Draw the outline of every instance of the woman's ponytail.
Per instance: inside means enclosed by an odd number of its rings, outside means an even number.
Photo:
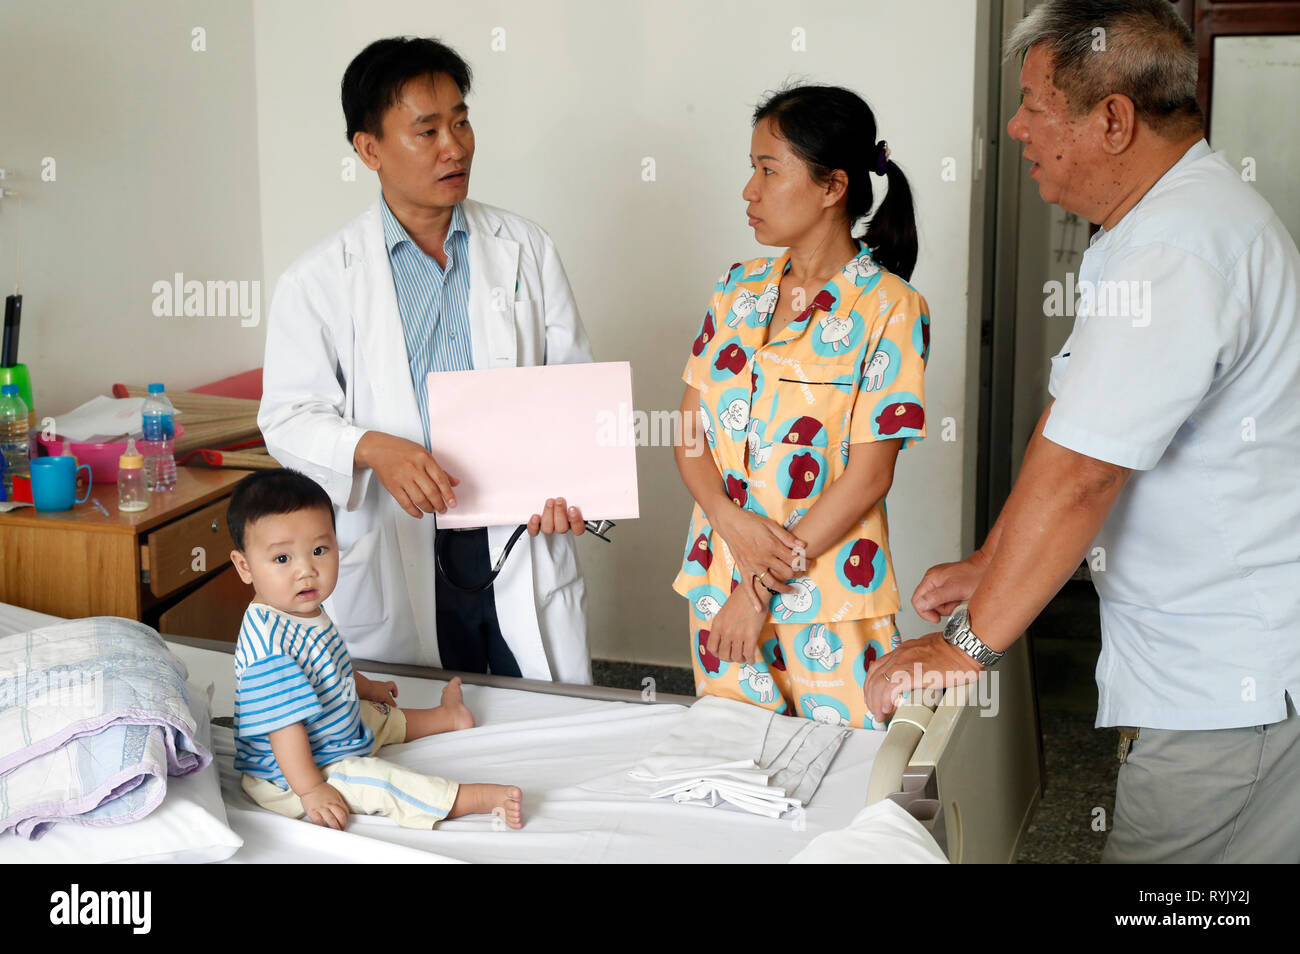
[[[912,193],[906,177],[898,165],[891,160],[886,161],[887,192],[868,224],[864,239],[875,260],[887,269],[906,280],[910,279],[917,260],[918,242]]]

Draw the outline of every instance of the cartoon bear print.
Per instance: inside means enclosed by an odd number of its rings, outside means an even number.
[[[715,654],[708,651],[706,647],[711,631],[702,628],[697,635],[697,651],[702,667],[706,673],[717,675],[721,668],[721,660]]]
[[[715,333],[714,320],[711,310],[706,312],[701,332],[697,337],[692,347],[692,354],[698,357],[705,349],[708,343],[713,337]]]
[[[911,402],[898,402],[889,405],[877,416],[876,423],[880,433],[885,436],[896,434],[899,430],[904,428],[921,429],[924,424],[924,411],[921,405]]]
[[[806,499],[811,492],[820,474],[820,464],[811,454],[806,453],[792,455],[788,465],[788,473],[791,480],[790,488],[786,495],[788,499]]]
[[[823,430],[822,424],[814,418],[807,416],[800,416],[790,427],[783,439],[783,443],[796,444],[802,446],[812,446],[813,442]]]
[[[823,289],[817,293],[812,302],[799,316],[795,321],[802,321],[808,319],[816,309],[828,312],[832,310],[836,302],[835,296],[830,291]]]
[[[880,546],[872,540],[861,538],[855,542],[842,566],[844,574],[853,587],[868,588],[875,577],[874,561]]]
[[[738,343],[732,342],[723,347],[719,352],[714,365],[717,370],[726,370],[734,374],[740,373],[749,359],[745,351]]]
[[[733,475],[728,475],[725,479],[725,486],[728,496],[732,499],[734,503],[741,507],[745,506],[748,500],[747,487],[747,482]]]
[[[713,558],[707,534],[700,533],[693,543],[686,561],[698,564],[706,571],[710,568]]]

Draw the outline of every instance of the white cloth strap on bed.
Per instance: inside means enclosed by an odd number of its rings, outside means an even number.
[[[629,777],[641,781],[672,784],[649,793],[650,797],[671,797],[678,803],[699,804],[711,807],[724,803],[758,814],[775,818],[810,801],[850,729],[780,715],[761,707],[714,696],[705,696],[694,704],[672,732],[629,772]]]

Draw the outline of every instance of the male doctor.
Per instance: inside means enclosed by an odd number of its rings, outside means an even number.
[[[374,41],[351,62],[342,79],[342,101],[350,144],[380,180],[381,195],[364,213],[299,257],[280,278],[269,315],[259,424],[272,457],[320,482],[336,505],[340,561],[337,586],[326,607],[355,657],[585,684],[591,681],[586,637],[585,590],[572,537],[585,529],[580,511],[553,497],[532,520],[492,586],[477,595],[459,589],[435,569],[435,539],[447,533],[444,569],[464,587],[482,581],[499,559],[513,527],[441,531],[422,516],[453,508],[460,476],[447,474],[430,452],[429,434],[438,428],[438,408],[428,408],[425,379],[429,372],[589,362],[590,348],[559,258],[550,237],[530,220],[466,199],[475,143],[465,100],[472,72],[453,50],[431,38],[396,38]],[[511,434],[493,434],[482,440],[511,440]]]

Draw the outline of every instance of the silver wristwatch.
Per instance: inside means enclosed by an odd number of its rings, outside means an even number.
[[[949,619],[943,634],[944,640],[967,654],[985,669],[992,669],[1003,656],[1005,652],[998,652],[991,649],[976,636],[971,628],[966,604],[960,604]]]

